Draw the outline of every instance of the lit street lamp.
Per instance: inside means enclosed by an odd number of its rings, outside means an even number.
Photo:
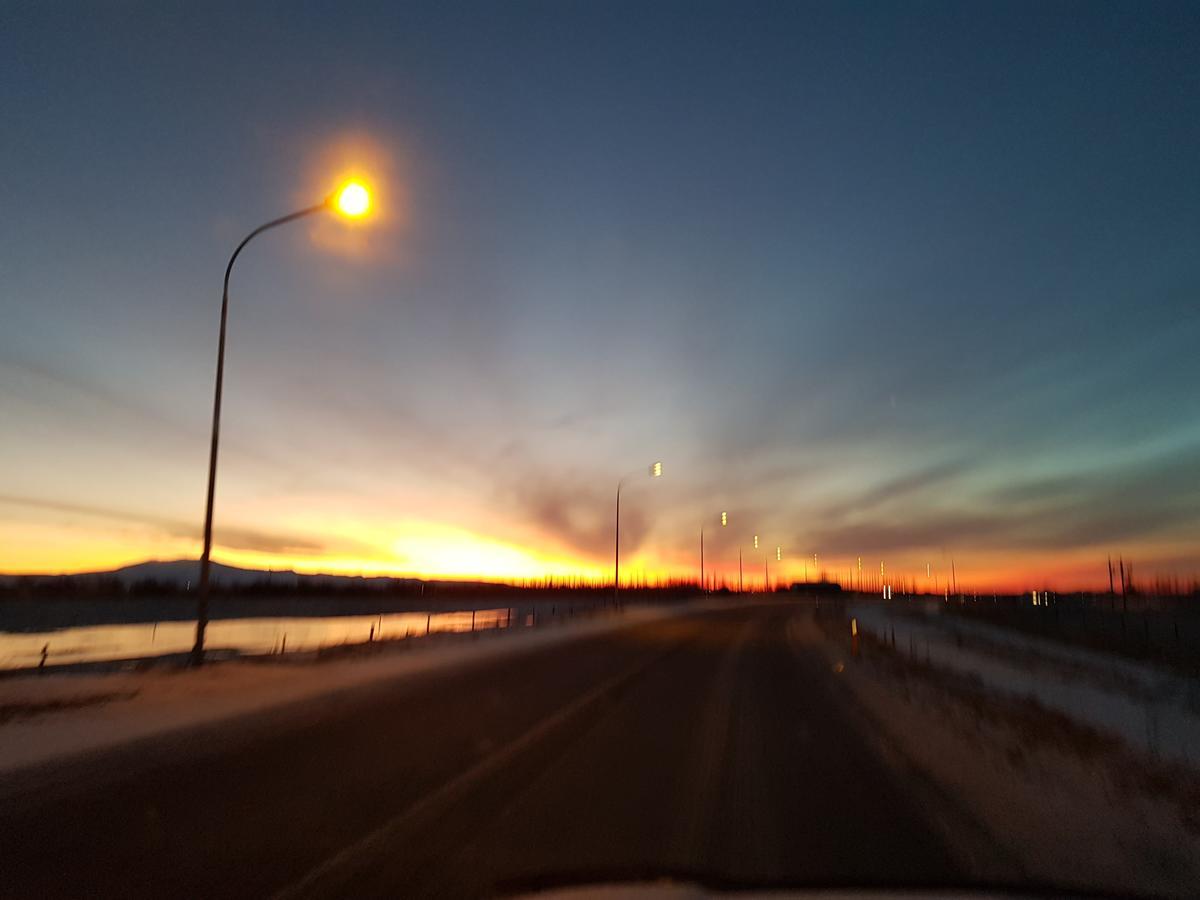
[[[741,546],[739,544],[739,593],[743,593],[743,558]],[[759,547],[759,536],[755,533],[753,536],[753,546],[756,551]]]
[[[764,582],[763,593],[770,593],[769,570],[769,553],[764,549]],[[777,554],[781,551],[777,548]]]
[[[202,664],[204,653],[204,640],[208,617],[208,601],[212,536],[212,524],[219,435],[230,277],[234,263],[243,249],[254,237],[267,230],[317,213],[332,212],[351,218],[361,218],[369,212],[371,203],[369,190],[359,181],[348,181],[318,204],[289,214],[266,223],[253,230],[237,245],[226,267],[220,320],[211,441],[202,552],[200,563],[196,632],[191,658],[193,665]]]
[[[642,470],[636,470],[619,479],[616,491],[615,526],[614,555],[614,607],[619,599],[620,520],[620,503],[621,489],[626,480],[639,474]],[[649,468],[648,473],[652,479],[661,477],[663,465],[661,461],[655,461]]]
[[[704,524],[702,523],[700,530],[700,587],[702,592],[706,594],[709,593],[706,585],[705,578],[704,541]],[[721,511],[719,519],[721,527],[727,526],[728,522],[727,512]]]
[[[738,583],[738,593],[740,594],[744,592],[743,571],[743,549],[739,542],[738,551],[738,572],[739,576]],[[753,535],[754,547],[758,548],[758,535]]]

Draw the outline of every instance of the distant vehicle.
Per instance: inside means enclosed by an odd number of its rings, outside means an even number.
[[[797,593],[808,596],[815,596],[831,594],[838,594],[842,592],[842,588],[840,584],[824,581],[818,582],[794,582],[790,587],[790,592]]]

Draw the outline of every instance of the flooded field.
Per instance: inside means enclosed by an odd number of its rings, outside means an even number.
[[[214,620],[208,625],[206,642],[209,650],[251,655],[317,650],[335,645],[361,643],[371,640],[392,640],[438,633],[499,629],[534,624],[535,614],[509,607],[441,612],[427,611],[369,615],[249,618]],[[27,633],[0,632],[0,669],[15,669],[154,657],[189,652],[194,638],[195,622],[186,620],[121,624],[103,624]]]

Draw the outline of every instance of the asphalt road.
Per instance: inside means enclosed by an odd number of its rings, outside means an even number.
[[[771,604],[696,614],[575,640],[405,682],[389,682],[244,721],[143,744],[43,773],[35,788],[7,798],[0,810],[0,894],[23,897],[92,896],[480,896],[565,884],[663,876],[694,877],[716,885],[955,885],[966,880],[931,821],[935,814],[902,773],[883,761],[841,692],[826,659],[792,634],[811,613],[805,605]]]

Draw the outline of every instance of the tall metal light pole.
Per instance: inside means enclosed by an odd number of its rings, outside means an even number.
[[[700,589],[705,594],[709,593],[705,580],[704,534],[705,527],[703,521],[700,530]],[[728,523],[728,519],[727,512],[720,512],[720,526],[725,527]]]
[[[622,486],[629,478],[639,474],[641,470],[636,470],[622,477],[618,482],[616,491],[614,552],[614,590],[613,594],[614,606],[618,604],[619,596],[620,544],[620,500]],[[661,477],[663,467],[661,461],[656,461],[649,466],[649,476],[653,478]]]
[[[195,640],[191,655],[192,665],[199,665],[203,662],[205,633],[208,620],[208,599],[210,578],[213,512],[219,440],[219,435],[230,277],[234,263],[244,248],[254,237],[272,228],[315,214],[328,211],[337,212],[352,218],[361,218],[370,209],[370,194],[360,182],[351,181],[329,196],[321,203],[289,214],[268,222],[251,231],[237,246],[228,262],[225,272],[220,321],[212,426],[202,553],[200,563]]]

